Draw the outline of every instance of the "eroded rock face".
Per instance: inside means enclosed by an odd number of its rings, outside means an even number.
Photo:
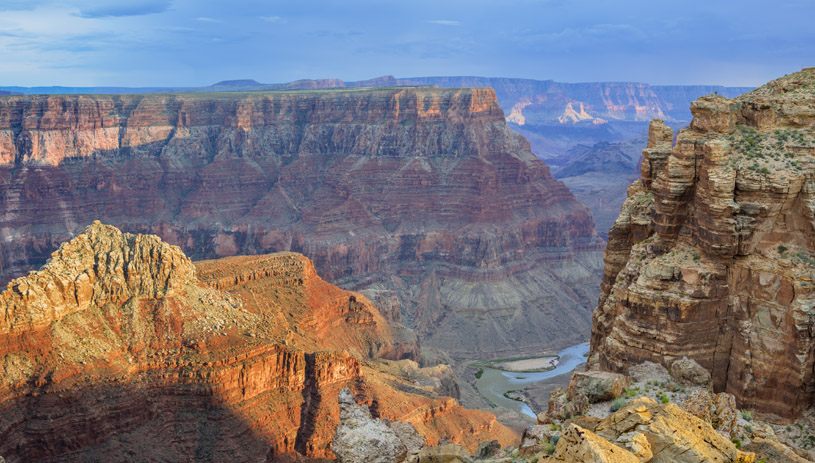
[[[636,456],[612,444],[590,431],[573,424],[569,424],[564,431],[561,438],[558,442],[555,452],[550,461],[566,463],[640,463]]]
[[[42,264],[54,248],[97,218],[132,232],[155,233],[196,259],[287,251],[301,252],[311,259],[322,277],[347,289],[395,292],[406,323],[419,331],[425,343],[455,354],[504,357],[578,342],[588,326],[600,267],[599,242],[590,214],[529,150],[528,142],[508,129],[492,89],[407,88],[286,93],[105,96],[7,96],[0,99],[0,278],[7,280]]]
[[[340,463],[401,463],[406,459],[408,451],[406,446],[395,432],[381,420],[372,418],[367,406],[355,404],[354,398],[349,389],[344,389],[339,393],[340,421],[332,442],[332,449]]]
[[[682,462],[686,463],[719,462],[753,462],[755,455],[738,450],[733,443],[717,432],[706,422],[682,410],[674,404],[658,405],[656,401],[648,398],[641,398],[631,402],[599,423],[595,431],[597,435],[611,442],[616,442],[632,450],[641,457],[650,454],[648,461],[655,463]],[[634,461],[641,461],[636,456]]]
[[[43,269],[13,281],[0,297],[0,452],[9,462],[132,461],[134,454],[151,461],[280,461],[288,458],[333,458],[330,445],[341,412],[336,397],[341,389],[349,388],[382,417],[411,423],[431,444],[446,435],[474,450],[481,440],[497,439],[506,445],[518,438],[486,412],[464,410],[453,398],[439,396],[414,386],[414,380],[381,370],[377,358],[399,350],[400,341],[375,308],[361,295],[340,290],[319,279],[309,261],[300,255],[255,256],[248,261],[206,262],[199,267],[209,284],[201,283],[192,262],[179,250],[154,236],[137,236],[97,223],[59,249]],[[333,341],[325,341],[329,325]]]
[[[815,199],[815,85],[815,69],[810,68],[775,81],[733,100],[713,95],[698,99],[691,107],[694,117],[691,127],[680,131],[672,147],[670,130],[660,121],[653,122],[642,168],[642,178],[629,189],[629,196],[610,235],[601,297],[593,318],[592,357],[600,369],[621,372],[645,360],[669,365],[686,356],[710,373],[715,391],[733,393],[740,406],[791,418],[815,403],[813,364],[815,360],[813,269],[815,262],[815,215],[812,204]]]

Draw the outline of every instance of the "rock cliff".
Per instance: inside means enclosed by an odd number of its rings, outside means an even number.
[[[733,100],[713,94],[699,99],[691,106],[694,118],[689,128],[681,130],[672,145],[673,132],[660,121],[652,122],[640,180],[629,187],[629,195],[609,235],[601,297],[594,315],[591,362],[602,369],[623,372],[631,365],[648,360],[669,366],[686,355],[710,372],[715,390],[734,394],[739,406],[790,418],[815,403],[814,351],[815,343],[815,321],[813,284],[815,259],[815,162],[815,69],[811,68],[781,78]]]
[[[492,89],[407,88],[288,92],[161,95],[34,96],[0,97],[0,274],[7,280],[43,263],[52,250],[97,218],[131,232],[155,233],[196,259],[294,250],[311,258],[321,276],[347,289],[391,292],[399,300],[405,323],[417,329],[425,344],[460,355],[504,356],[576,343],[589,328],[591,302],[600,273],[600,246],[590,214],[530,151],[528,143],[508,129]]]
[[[481,440],[497,439],[509,444],[517,437],[488,413],[463,409],[451,398],[438,395],[433,388],[389,371],[376,357],[415,355],[416,342],[402,340],[363,295],[344,291],[319,279],[308,259],[292,253],[200,263],[199,271],[178,247],[164,243],[157,237],[123,233],[113,227],[96,223],[57,250],[43,268],[11,282],[0,296],[0,453],[9,463],[87,461],[284,461],[288,458],[331,458],[330,442],[339,419],[338,392],[346,386],[384,418],[409,422],[432,444],[447,436],[473,450]],[[206,284],[195,275],[201,272]]]

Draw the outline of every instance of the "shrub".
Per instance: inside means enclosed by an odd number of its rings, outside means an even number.
[[[742,447],[742,445],[741,440],[737,438],[734,438],[730,441],[735,445],[737,449],[741,449]]]
[[[670,400],[667,396],[663,395],[660,398],[660,402],[664,404],[669,402]]]
[[[479,379],[482,377],[483,373],[483,369],[479,369],[479,370],[475,375],[476,378]]]
[[[740,413],[741,417],[747,421],[752,421],[753,417],[752,413],[750,411],[746,410],[741,410]]]
[[[551,455],[555,452],[556,445],[552,443],[545,443],[543,447],[543,451],[549,455]]]
[[[785,253],[788,249],[787,247],[783,245],[779,245],[777,249],[779,254],[781,254]]]
[[[611,412],[615,412],[617,411],[625,405],[625,400],[622,396],[618,398],[614,399],[611,404],[610,409]]]

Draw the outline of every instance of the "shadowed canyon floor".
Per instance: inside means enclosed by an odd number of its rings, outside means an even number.
[[[455,389],[452,374],[444,365],[421,370],[410,360],[385,360],[419,355],[415,337],[408,329],[387,321],[363,295],[344,291],[319,279],[309,259],[293,253],[202,262],[197,268],[181,251],[154,236],[123,234],[116,228],[96,223],[58,249],[44,268],[12,282],[0,298],[0,453],[8,462],[133,461],[282,461],[298,453],[311,458],[333,457],[329,445],[339,418],[337,391],[346,386],[379,416],[412,423],[431,445],[446,437],[473,451],[480,441],[496,438],[507,444],[518,437],[485,412],[464,409],[444,393]]]

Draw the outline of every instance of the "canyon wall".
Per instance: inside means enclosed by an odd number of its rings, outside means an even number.
[[[672,146],[673,132],[661,121],[652,121],[641,178],[629,188],[627,199],[609,235],[602,292],[595,314],[592,338],[592,362],[602,369],[624,372],[631,366],[645,360],[668,364],[687,355],[711,372],[715,390],[735,394],[739,406],[790,418],[815,403],[815,272],[815,83],[815,67],[781,78],[733,100],[713,94],[696,100],[691,107],[694,117],[689,128],[681,130]]]
[[[0,273],[5,281],[42,264],[58,244],[98,218],[128,231],[155,233],[196,259],[297,250],[312,259],[321,276],[348,289],[373,291],[398,298],[405,324],[417,328],[425,344],[462,356],[505,357],[579,342],[589,330],[591,306],[601,271],[600,248],[591,215],[530,151],[528,142],[508,129],[492,89],[407,88],[173,95],[0,96]]]
[[[123,234],[116,228],[96,223],[57,250],[42,269],[13,281],[0,296],[0,453],[8,462],[129,461],[274,461],[334,458],[329,445],[339,419],[338,390],[348,387],[382,417],[411,422],[431,445],[445,436],[474,450],[479,441],[497,439],[508,445],[518,437],[488,413],[463,409],[453,398],[442,396],[432,383],[398,375],[379,358],[416,354],[417,345],[400,341],[399,335],[363,295],[341,290],[321,280],[306,257],[291,253],[253,257],[245,261],[205,262],[198,268],[178,249],[153,236]]]

